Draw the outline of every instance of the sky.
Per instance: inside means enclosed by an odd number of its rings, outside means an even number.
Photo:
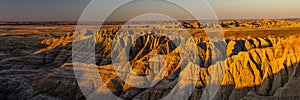
[[[0,0],[0,21],[77,21],[85,8],[92,0]],[[256,18],[254,19],[267,18],[300,18],[300,0],[207,0],[210,5],[213,9],[219,19],[251,19]],[[167,12],[171,14],[175,17],[181,17],[186,14],[168,5],[164,5],[159,8],[168,10]],[[105,0],[107,8],[112,4],[121,0]],[[106,13],[103,9],[106,6],[100,6],[96,9],[101,9],[100,11],[104,11],[98,13]],[[151,4],[142,4],[141,7],[152,7]],[[115,17],[111,20],[122,20],[123,17]],[[126,14],[130,15],[130,11],[123,10],[125,11],[120,12]],[[154,9],[158,7],[153,7]]]

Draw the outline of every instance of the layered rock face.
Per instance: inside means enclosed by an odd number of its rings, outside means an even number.
[[[159,99],[165,97],[173,93],[172,89],[187,86],[190,81],[194,84],[190,93],[184,95],[186,99],[198,99],[202,98],[215,99],[298,99],[300,94],[297,92],[300,88],[298,85],[300,72],[299,63],[299,56],[298,41],[299,37],[295,36],[286,38],[276,38],[272,37],[266,38],[253,38],[227,39],[223,41],[209,41],[205,39],[198,39],[194,37],[170,37],[161,35],[132,31],[125,31],[121,32],[124,36],[117,36],[118,32],[114,29],[98,32],[97,36],[92,39],[95,43],[95,66],[97,66],[97,75],[102,78],[103,84],[91,85],[98,93],[106,93],[100,88],[106,88],[118,97],[125,99]],[[47,39],[42,42],[49,47],[40,50],[33,54],[28,56],[16,58],[5,58],[1,60],[1,64],[0,79],[1,83],[0,88],[0,97],[4,99],[85,99],[76,80],[72,65],[72,50],[71,43],[80,41],[72,41],[75,35],[70,34],[56,39]],[[85,30],[80,32],[83,42],[94,32]],[[217,89],[208,88],[214,84],[220,84],[220,86],[216,85]],[[123,51],[128,53],[127,57],[121,54]],[[143,34],[138,37],[134,34]],[[209,90],[214,91],[213,96]],[[89,79],[93,81],[98,79]],[[184,69],[191,69],[190,71]]]
[[[298,94],[293,94],[285,96],[283,95],[277,95],[280,89],[284,88],[283,86],[289,82],[289,79],[293,79],[298,71],[297,69],[299,57],[297,46],[298,42],[297,41],[298,37],[280,38],[274,38],[271,37],[267,38],[247,38],[243,39],[227,40],[227,48],[226,52],[227,58],[213,63],[212,48],[217,47],[205,40],[196,42],[199,54],[199,59],[195,58],[201,63],[196,63],[199,69],[199,76],[197,80],[197,84],[193,92],[189,98],[192,99],[199,99],[202,95],[203,91],[208,84],[207,82],[210,80],[212,70],[220,69],[224,69],[224,71],[216,71],[217,75],[223,75],[220,81],[221,85],[213,99],[240,99],[245,98],[251,99],[252,97],[265,99],[270,98],[298,98]],[[110,85],[113,90],[118,91],[118,96],[126,98],[142,99],[146,98],[151,99],[157,99],[166,96],[175,86],[178,81],[178,78],[172,78],[168,77],[176,74],[180,74],[176,70],[181,63],[175,63],[169,60],[167,60],[165,65],[169,72],[168,72],[161,76],[163,80],[152,87],[147,89],[142,89],[128,86],[125,82],[117,78],[119,83],[118,88]],[[144,67],[142,69],[141,75],[145,75],[149,69],[156,69],[152,67],[148,68],[150,62],[143,62],[150,60],[147,56],[143,59],[137,55],[135,57],[144,63],[137,65],[132,63],[130,67]],[[99,66],[100,72],[104,71],[106,73],[115,73],[111,63],[105,66]],[[162,56],[166,57],[164,58],[174,59],[174,57],[180,57],[176,48],[175,50]],[[147,44],[157,38],[149,39],[145,35],[144,42],[138,42],[142,44]],[[107,84],[111,84],[112,80],[116,80],[117,75],[112,78],[107,80]],[[151,53],[145,53],[144,50],[138,50],[140,54],[146,54],[151,55]],[[296,91],[296,89],[286,90],[287,91]],[[177,62],[181,62],[179,58],[177,58]],[[148,46],[142,45],[144,49]],[[157,42],[156,46],[161,46]],[[135,63],[140,61],[131,61]],[[156,51],[155,50],[150,48],[150,50]],[[154,45],[156,43],[149,43]],[[171,50],[173,48],[167,47]],[[127,95],[131,93],[134,94]]]

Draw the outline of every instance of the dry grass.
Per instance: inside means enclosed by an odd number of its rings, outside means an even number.
[[[0,25],[0,52],[4,53],[8,56],[12,57],[23,56],[31,54],[40,49],[45,47],[46,46],[40,43],[45,39],[54,38],[58,38],[67,34],[68,33],[74,32],[76,25]],[[259,37],[263,38],[268,37],[287,37],[292,35],[296,35],[300,34],[300,28],[296,27],[290,27],[288,28],[229,28],[223,29],[226,38],[236,38],[255,37]],[[195,39],[200,37],[205,38],[206,36],[205,32],[201,29],[187,29]],[[105,30],[106,29],[112,27],[112,25],[108,25],[110,26],[103,26]],[[114,27],[115,27],[120,25],[114,25]]]

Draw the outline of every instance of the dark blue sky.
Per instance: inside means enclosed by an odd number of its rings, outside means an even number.
[[[0,0],[0,21],[76,21],[80,16],[83,10],[91,0]],[[300,17],[300,0],[208,0],[211,6],[214,10],[218,18],[222,19],[227,18],[227,19],[240,18],[291,18]],[[118,0],[106,0],[109,2],[118,2]],[[182,16],[182,14],[178,14],[175,10],[174,13]],[[103,7],[99,7],[99,9],[103,9]]]

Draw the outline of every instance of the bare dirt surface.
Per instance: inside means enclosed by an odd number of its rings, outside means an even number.
[[[216,48],[216,45],[209,44],[205,32],[200,28],[207,27],[196,23],[181,23],[194,39],[199,55],[192,55],[199,58],[199,64],[193,64],[199,68],[199,78],[195,79],[197,84],[191,95],[188,98],[192,100],[201,98],[205,87],[210,76],[210,70],[217,68],[224,68],[225,72],[216,72],[225,74],[221,81],[221,86],[218,90],[216,96],[212,99],[228,99],[232,100],[241,99],[300,99],[299,89],[300,79],[300,56],[299,41],[300,27],[299,20],[293,20],[260,20],[222,21],[221,25],[225,36],[225,41],[214,41],[226,44],[226,58],[213,62],[214,57],[211,53],[212,48]],[[63,22],[58,23],[14,23],[2,22],[0,25],[0,99],[86,99],[82,93],[74,75],[72,59],[72,45],[76,24]],[[119,25],[115,25],[111,26],[107,25],[102,31],[94,33],[97,34],[96,42],[95,57],[98,70],[107,88],[117,96],[124,99],[158,99],[163,97],[168,94],[178,81],[178,77],[170,77],[179,75],[181,63],[178,48],[169,42],[172,40],[161,36],[148,34],[137,39],[122,39],[122,41],[129,42],[139,41],[130,49],[130,65],[134,71],[141,75],[149,75],[158,65],[147,62],[156,60],[152,57],[156,54],[160,54],[165,60],[165,71],[160,77],[163,79],[150,88],[138,88],[130,86],[121,80],[117,75],[112,66],[111,55],[111,46],[113,38],[117,31]],[[144,84],[143,82],[152,81],[150,77],[142,81],[136,81],[137,84]],[[84,35],[92,31],[86,30],[79,31]],[[128,75],[129,79],[134,79],[134,76]],[[194,65],[188,62],[187,67]],[[219,65],[223,62],[225,66]]]

